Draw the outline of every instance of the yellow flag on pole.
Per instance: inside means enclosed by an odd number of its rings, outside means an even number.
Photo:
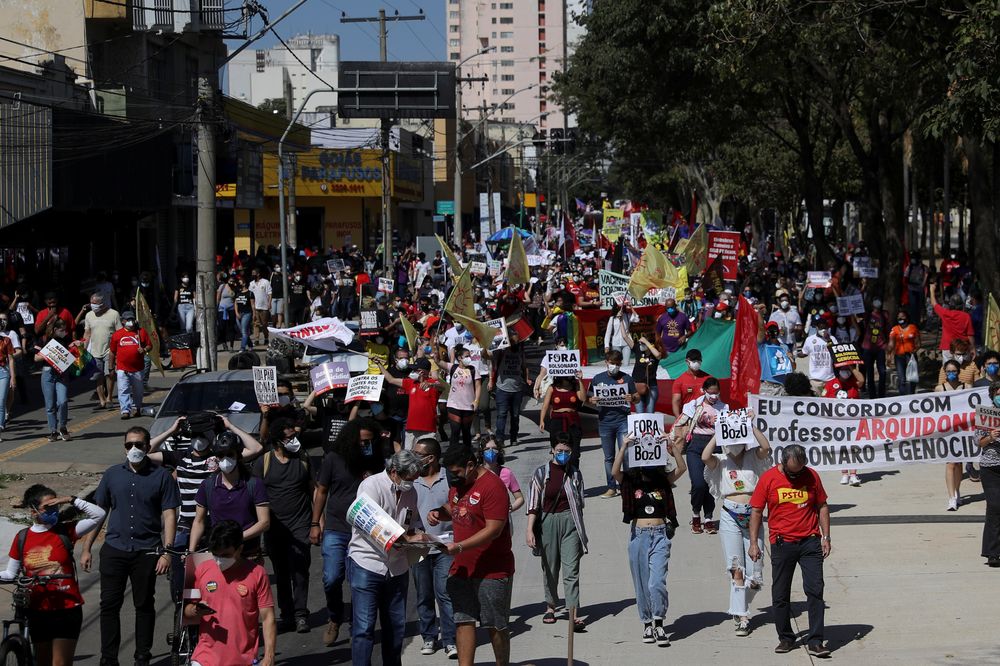
[[[689,274],[700,275],[704,272],[706,267],[707,247],[708,242],[707,235],[707,230],[704,223],[700,223],[689,239],[684,249],[685,261],[685,265]]]
[[[524,246],[518,229],[514,229],[511,241],[506,275],[507,281],[509,286],[528,285],[530,281],[530,271]]]
[[[136,314],[137,322],[141,328],[145,329],[151,341],[151,349],[150,353],[151,359],[163,376],[165,375],[159,351],[160,343],[157,325],[147,302],[141,291],[137,288],[136,293]]]
[[[678,271],[670,262],[665,255],[651,244],[647,244],[638,264],[633,271],[628,284],[627,290],[634,299],[641,300],[649,290],[678,285],[679,279]]]
[[[469,274],[469,270],[471,266],[471,262],[461,274],[457,280],[452,290],[445,307],[445,311],[455,315],[460,315],[474,319],[476,315],[474,306],[475,292]]]
[[[410,321],[403,315],[400,315],[400,321],[407,341],[407,345],[411,352],[415,352],[416,346],[416,341],[418,336],[417,332]]]
[[[447,244],[439,235],[435,234],[436,237],[442,249],[442,252],[446,259],[450,268],[451,268],[453,275],[459,275],[462,273],[463,269],[458,259],[452,250]]]
[[[987,313],[984,329],[984,341],[987,348],[994,351],[1000,351],[1000,309],[993,295],[989,294]]]
[[[452,313],[455,321],[464,325],[472,334],[484,350],[488,350],[496,336],[500,334],[501,330],[492,327],[474,318]]]

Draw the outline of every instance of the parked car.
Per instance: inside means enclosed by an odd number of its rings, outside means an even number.
[[[183,375],[179,382],[175,384],[158,408],[150,408],[148,414],[155,417],[150,430],[152,438],[167,431],[179,416],[186,416],[200,412],[213,412],[227,417],[233,425],[255,436],[260,433],[261,413],[255,394],[251,370],[241,370],[206,372],[196,370]],[[182,449],[188,447],[190,436],[179,431],[166,442],[166,449]]]

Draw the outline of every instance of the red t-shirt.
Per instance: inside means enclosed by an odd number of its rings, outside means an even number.
[[[455,543],[460,542],[471,537],[486,527],[486,520],[504,520],[506,524],[501,534],[491,542],[476,548],[465,549],[455,556],[448,575],[476,579],[495,579],[511,577],[514,572],[514,561],[509,513],[510,502],[507,488],[499,477],[491,471],[483,472],[470,487],[464,489],[460,496],[458,488],[450,488],[449,493],[449,504]]]
[[[75,328],[75,320],[73,315],[67,308],[62,308],[57,312],[56,316],[64,321],[68,331],[72,333]],[[47,308],[43,308],[35,314],[35,332],[39,334],[44,332],[46,324],[47,312]]]
[[[141,352],[145,347],[150,346],[151,342],[145,330],[141,327],[136,331],[129,331],[123,327],[112,334],[109,345],[111,353],[116,355],[116,369],[128,372],[137,372],[144,369],[144,356]]]
[[[700,370],[693,375],[689,370],[682,373],[680,377],[673,381],[672,388],[672,393],[682,397],[682,406],[698,397],[701,393],[702,386],[709,375]]]
[[[200,623],[198,643],[191,659],[205,666],[226,666],[238,664],[251,664],[257,655],[260,617],[260,609],[274,606],[267,574],[263,567],[246,560],[239,561],[224,572],[220,570],[215,561],[211,559],[200,564],[195,571],[195,597],[214,609],[215,613],[203,617]]]
[[[18,552],[18,545],[16,536],[8,556],[21,561],[23,574],[27,576],[73,574],[72,554],[68,552],[62,538],[50,529],[44,532],[34,532],[29,528],[25,541],[23,554]],[[74,574],[72,578],[50,581],[46,585],[37,587],[31,592],[29,604],[32,610],[45,611],[66,610],[82,605],[84,601],[80,592],[78,582]],[[65,530],[73,544],[77,541],[75,522],[59,524],[58,529]]]
[[[842,379],[838,376],[828,381],[825,386],[823,397],[827,398],[850,399],[856,399],[860,398],[860,391],[856,379],[852,374],[848,379]]]
[[[769,540],[773,545],[779,535],[786,541],[798,541],[807,537],[820,534],[818,516],[818,508],[827,502],[827,495],[818,474],[812,469],[808,467],[803,468],[802,474],[794,481],[789,480],[780,466],[775,466],[766,471],[760,478],[752,495],[750,503],[753,508],[763,510],[766,506],[768,514]]]
[[[421,387],[420,382],[407,378],[403,380],[402,391],[409,396],[409,403],[406,427],[408,431],[431,432],[436,432],[437,406],[441,391],[436,388],[430,387]]]
[[[940,317],[942,324],[942,333],[939,350],[949,350],[952,340],[959,338],[973,339],[974,333],[970,315],[964,311],[945,308],[940,305],[934,305],[934,312]]]

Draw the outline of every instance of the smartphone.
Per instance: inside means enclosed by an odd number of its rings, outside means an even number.
[[[196,606],[200,611],[208,613],[215,613],[215,610],[202,601],[197,601]]]

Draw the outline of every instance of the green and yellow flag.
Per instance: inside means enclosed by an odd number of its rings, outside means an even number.
[[[447,244],[439,235],[435,234],[435,236],[439,242],[443,253],[452,272],[456,276],[461,274],[463,269],[458,259],[452,250]]]
[[[453,315],[461,315],[469,318],[476,319],[475,310],[474,306],[475,294],[469,273],[471,262],[461,274],[457,280],[452,290],[444,309],[447,312]]]
[[[515,229],[511,241],[506,274],[507,281],[509,286],[528,285],[530,281],[530,271],[524,246],[519,231]]]
[[[1000,309],[993,295],[989,294],[988,301],[987,314],[983,331],[985,345],[989,350],[1000,351]]]
[[[634,299],[641,300],[649,290],[673,286],[679,284],[679,273],[663,253],[648,243],[638,264],[633,271],[628,284],[627,290]]]
[[[164,377],[165,375],[159,351],[160,343],[157,325],[147,302],[141,291],[137,288],[136,293],[136,316],[138,325],[146,330],[151,342],[151,360]]]
[[[482,349],[488,350],[494,339],[501,331],[482,322],[475,318],[453,313],[453,317],[455,321],[464,325],[472,334],[479,343]]]
[[[400,315],[400,321],[407,341],[407,345],[411,352],[415,352],[416,348],[416,341],[418,336],[417,332],[410,321],[403,315]]]

